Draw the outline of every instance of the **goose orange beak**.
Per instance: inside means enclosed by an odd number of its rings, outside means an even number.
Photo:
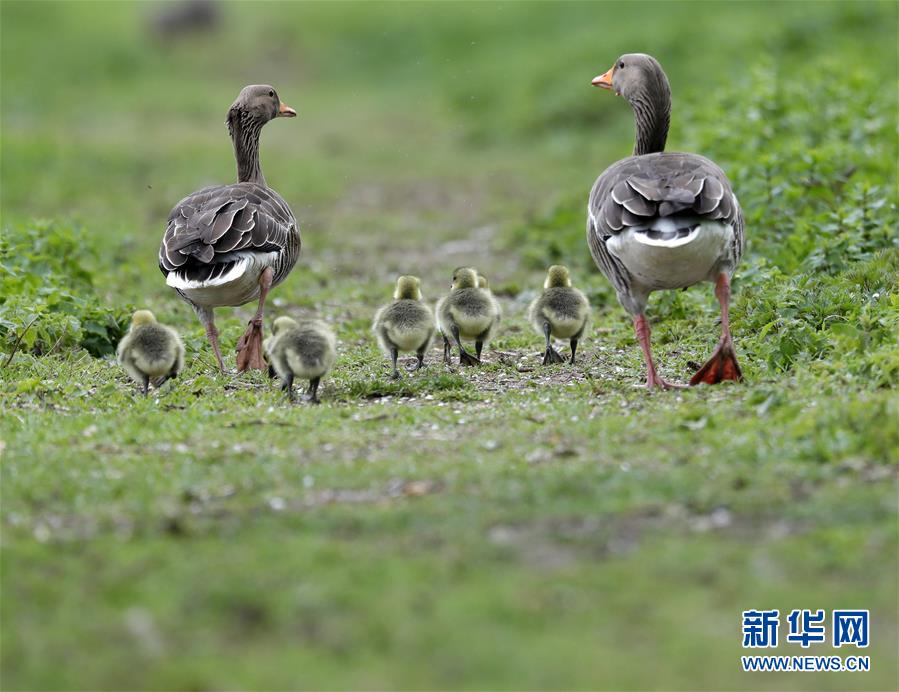
[[[297,117],[297,112],[292,108],[281,102],[277,118],[278,117]]]
[[[614,66],[605,73],[594,78],[591,83],[593,86],[597,86],[609,90],[612,88],[612,79],[615,67]]]

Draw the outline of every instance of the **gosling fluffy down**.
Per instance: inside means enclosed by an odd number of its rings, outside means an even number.
[[[461,365],[479,365],[482,347],[490,340],[495,332],[499,318],[498,304],[488,289],[478,288],[478,275],[475,269],[468,267],[461,267],[454,272],[451,293],[439,301],[436,308],[438,327],[444,337],[444,362],[450,364],[451,339],[459,349]],[[476,356],[469,354],[460,343],[462,339],[475,340]]]
[[[569,271],[565,266],[555,265],[548,270],[542,294],[535,299],[529,307],[528,318],[536,331],[545,338],[546,346],[543,364],[560,363],[564,361],[561,355],[552,348],[551,337],[570,340],[571,350],[570,364],[574,364],[577,346],[585,331],[590,312],[590,307],[584,293],[572,287]]]
[[[487,277],[480,274],[478,276],[478,287],[487,292],[494,306],[496,315],[493,326],[486,340],[487,341],[491,341],[498,327],[502,316],[502,309],[500,304],[494,295],[490,287]]]
[[[384,353],[392,360],[392,375],[394,379],[401,377],[397,366],[398,352],[415,352],[418,360],[416,370],[423,368],[424,356],[432,341],[435,329],[435,323],[433,313],[422,301],[419,278],[412,276],[400,276],[397,281],[394,293],[394,301],[378,310],[374,318],[372,328]]]
[[[321,378],[331,369],[336,357],[336,339],[329,326],[319,320],[306,320],[299,322],[289,317],[283,316],[276,319],[273,324],[273,334],[265,340],[263,347],[266,359],[269,363],[269,371],[272,376],[277,375],[281,380],[283,389],[288,395],[291,401],[295,400],[293,381],[295,377],[309,381],[309,386],[303,398],[313,403],[319,403],[318,390]]]
[[[157,322],[153,313],[148,310],[138,310],[133,315],[129,331],[122,339],[117,348],[117,360],[132,379],[140,385],[143,394],[147,395],[150,380],[154,378],[154,384],[158,389],[167,380],[176,377],[183,368],[184,362],[184,346],[178,334],[171,328]]]

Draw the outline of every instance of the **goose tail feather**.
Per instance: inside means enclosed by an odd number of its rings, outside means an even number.
[[[249,263],[249,258],[241,258],[234,261],[214,263],[200,266],[195,265],[171,271],[166,275],[166,284],[173,288],[183,290],[207,288],[229,284],[242,276],[247,270]]]

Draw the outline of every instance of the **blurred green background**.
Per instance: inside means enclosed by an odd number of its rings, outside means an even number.
[[[898,5],[894,2],[430,3],[217,3],[210,24],[179,25],[177,3],[4,2],[0,6],[2,425],[2,682],[5,689],[545,688],[564,689],[897,689],[897,462],[896,115]],[[649,396],[634,387],[643,370],[628,320],[588,256],[583,212],[594,177],[633,148],[633,121],[626,103],[589,86],[621,53],[640,51],[659,57],[673,86],[674,104],[669,149],[702,152],[727,169],[746,213],[749,248],[735,285],[734,330],[748,385]],[[170,207],[189,192],[236,175],[224,114],[244,83],[272,83],[300,118],[269,124],[261,140],[266,179],[291,204],[303,231],[304,253],[291,277],[273,292],[272,313],[314,310],[336,324],[341,357],[318,410],[291,409],[263,378],[218,376],[194,314],[168,290],[155,256]],[[430,300],[445,290],[453,267],[473,263],[489,276],[506,309],[505,327],[479,373],[429,371],[393,384],[367,332],[397,273],[418,273]],[[746,675],[739,671],[741,610],[760,607],[872,609],[872,673]],[[548,263],[565,261],[596,307],[595,331],[576,370],[535,368],[539,342],[521,316]],[[133,306],[148,306],[186,335],[189,371],[158,397],[140,401],[108,358]],[[714,345],[717,308],[708,287],[653,297],[654,340],[664,370],[677,380]],[[249,312],[219,310],[225,348],[237,341]]]

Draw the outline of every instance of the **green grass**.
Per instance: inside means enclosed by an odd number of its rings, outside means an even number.
[[[2,502],[2,685],[4,689],[433,688],[497,689],[893,689],[897,688],[897,450],[899,446],[899,250],[896,245],[896,5],[892,3],[414,4],[226,4],[219,33],[163,42],[144,29],[156,5],[4,2],[0,7],[2,102],[0,282],[0,498]],[[642,364],[629,321],[590,259],[584,238],[584,204],[593,178],[632,147],[632,117],[625,104],[587,84],[623,51],[651,51],[667,69],[675,99],[670,148],[705,153],[727,169],[745,211],[749,246],[734,283],[733,330],[747,383],[650,394],[641,389]],[[340,340],[337,367],[322,385],[322,407],[292,406],[262,374],[219,375],[194,313],[166,288],[154,260],[168,209],[188,191],[234,176],[223,118],[240,85],[271,82],[301,117],[266,127],[261,152],[267,178],[292,205],[304,230],[304,253],[292,276],[272,293],[271,314],[316,312],[333,324]],[[504,326],[478,371],[444,368],[435,347],[426,370],[394,381],[368,330],[397,273],[419,273],[430,301],[446,290],[453,267],[476,263],[504,301]],[[870,608],[872,646],[864,652],[781,645],[776,654],[870,654],[871,673],[745,674],[739,671],[742,609]],[[577,367],[539,365],[540,343],[523,316],[548,263],[566,262],[596,309]],[[717,306],[708,285],[651,298],[654,346],[664,377],[684,381],[717,341]],[[144,400],[109,356],[133,306],[148,307],[184,334],[189,359],[184,376]],[[227,359],[251,312],[249,306],[217,315]]]

